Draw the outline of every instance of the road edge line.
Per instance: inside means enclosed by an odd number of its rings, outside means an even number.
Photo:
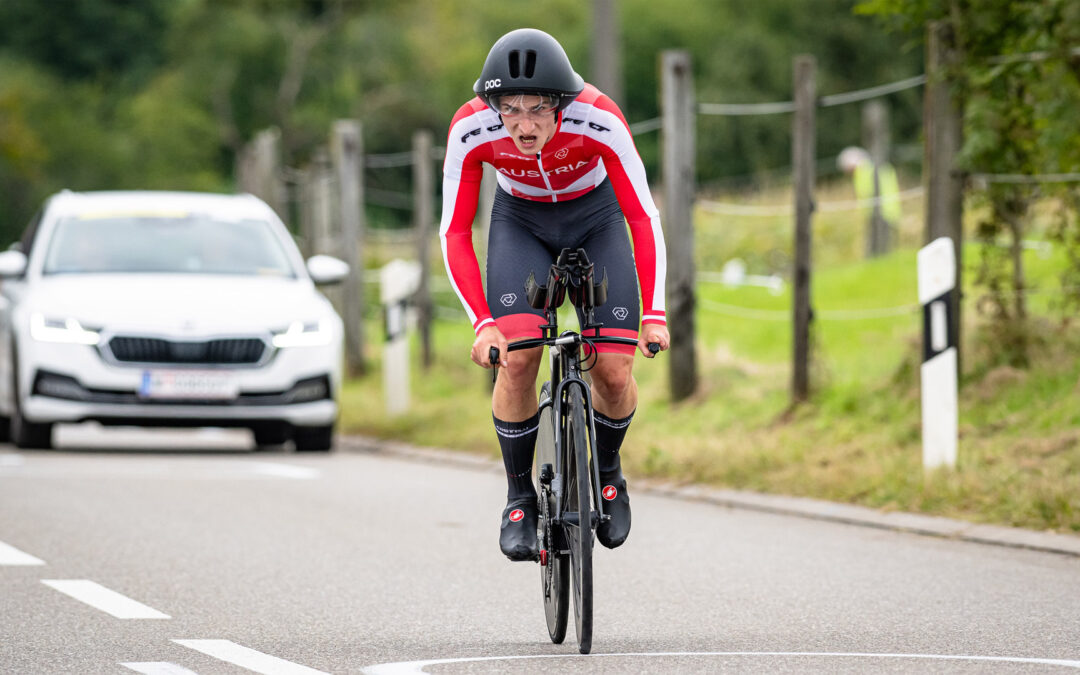
[[[868,507],[808,498],[733,490],[699,485],[679,485],[651,479],[635,478],[635,489],[680,500],[811,519],[975,543],[1080,557],[1080,537],[1064,534],[965,521],[938,516],[895,511],[881,511]],[[459,451],[418,446],[399,441],[383,440],[365,436],[349,435],[339,437],[339,447],[350,452],[390,456],[414,461],[435,462],[469,470],[503,473],[501,461]]]

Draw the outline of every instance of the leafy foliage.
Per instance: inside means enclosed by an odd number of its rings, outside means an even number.
[[[964,143],[958,165],[973,174],[1021,174],[1030,175],[1078,172],[1080,164],[1080,5],[1070,0],[870,0],[861,4],[859,11],[889,16],[910,31],[925,32],[928,21],[946,22],[956,58],[946,74],[964,111]],[[988,289],[988,295],[976,304],[990,319],[989,328],[1002,348],[999,353],[1012,366],[1027,366],[1030,328],[1025,304],[1028,288],[1021,254],[1025,237],[1041,234],[1031,231],[1034,204],[1046,200],[1056,208],[1058,227],[1048,233],[1068,248],[1071,260],[1080,261],[1075,205],[1078,188],[1076,183],[1045,183],[1030,185],[974,184],[971,204],[982,209],[975,236],[985,244],[976,279]],[[1074,289],[1079,271],[1074,265],[1064,272],[1062,286]]]
[[[44,11],[37,0],[0,1],[0,56],[5,62],[0,90],[0,237],[13,240],[43,196],[63,186],[78,189],[145,187],[229,190],[236,151],[262,128],[279,127],[285,164],[302,167],[325,141],[334,118],[361,118],[368,152],[387,153],[408,150],[414,129],[430,128],[443,135],[454,112],[468,97],[486,52],[499,36],[522,25],[536,26],[558,37],[579,71],[589,80],[590,5],[576,0],[532,0],[524,17],[521,4],[471,0],[138,0],[59,1],[64,11]],[[902,50],[899,40],[879,34],[872,20],[852,14],[852,0],[813,4],[768,0],[746,3],[724,0],[621,0],[618,4],[624,60],[625,100],[620,102],[631,123],[659,115],[657,59],[661,49],[680,48],[691,51],[700,101],[751,102],[791,99],[791,58],[800,52],[818,55],[820,92],[828,94],[877,84],[920,72],[920,53]],[[790,116],[755,118],[699,118],[699,181],[706,185],[789,165]],[[821,111],[819,153],[827,157],[859,139],[858,105]],[[918,134],[918,93],[896,95],[893,119],[897,136],[911,140]],[[658,133],[636,139],[652,176],[658,178]],[[382,189],[408,190],[408,171],[369,173]]]
[[[144,75],[159,64],[163,56],[160,45],[169,23],[170,0],[153,0],[98,2],[62,0],[47,7],[37,0],[5,0],[0,5],[0,45],[43,66],[53,73],[68,80],[82,80],[98,77],[111,78]]]

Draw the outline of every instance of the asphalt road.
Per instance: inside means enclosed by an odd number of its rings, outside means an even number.
[[[548,641],[539,596],[538,565],[506,562],[496,545],[505,484],[498,472],[370,453],[338,452],[325,456],[247,453],[248,437],[196,431],[183,437],[152,435],[61,435],[64,450],[31,452],[0,445],[0,673],[331,673],[590,672],[1074,672],[1080,668],[1080,557],[970,543],[682,501],[631,490],[635,524],[628,544],[614,552],[598,548],[594,655],[579,656],[571,635],[563,646]]]

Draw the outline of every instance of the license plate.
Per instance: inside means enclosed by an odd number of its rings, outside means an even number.
[[[234,399],[238,394],[238,382],[229,374],[210,371],[144,371],[139,390],[140,397],[151,399]]]

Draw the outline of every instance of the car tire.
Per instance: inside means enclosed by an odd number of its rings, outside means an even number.
[[[265,450],[285,444],[290,439],[289,428],[287,424],[267,424],[253,427],[252,428],[255,443],[259,451]]]
[[[21,411],[17,406],[9,422],[10,440],[16,447],[26,449],[51,449],[53,424],[49,423],[36,423],[27,421],[22,415]]]
[[[8,432],[10,440],[16,447],[26,449],[52,449],[52,423],[36,423],[28,421],[22,414],[20,396],[20,389],[17,375],[19,366],[18,365],[17,350],[13,349],[15,357],[13,361],[12,400],[12,413],[8,423]]]
[[[293,439],[297,452],[326,452],[331,450],[333,445],[333,439],[334,425],[310,427],[294,427]]]
[[[10,418],[5,416],[0,416],[0,442],[5,443],[11,441],[10,426]]]

